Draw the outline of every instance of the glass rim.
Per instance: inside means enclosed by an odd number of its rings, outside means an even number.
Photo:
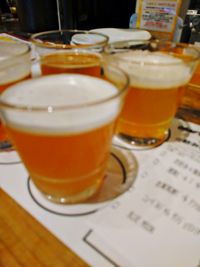
[[[131,44],[133,45],[138,43],[138,45],[141,44],[147,44],[149,43],[174,45],[175,46],[171,48],[179,47],[192,49],[192,50],[196,52],[196,56],[191,54],[192,58],[188,59],[178,62],[172,62],[164,63],[152,61],[153,62],[146,62],[141,60],[139,61],[130,60],[129,63],[137,65],[140,64],[148,66],[150,65],[157,66],[171,66],[183,64],[183,62],[188,63],[192,62],[196,62],[200,60],[200,51],[197,47],[192,44],[188,44],[184,43],[169,41],[155,39],[145,40],[140,39],[130,40],[114,42],[107,44],[104,48],[104,52],[106,56],[108,56],[110,52],[111,53],[113,49],[117,49],[115,47],[116,45],[126,45]],[[112,55],[117,59],[119,59],[124,62],[128,62],[121,57],[119,56],[118,58],[117,53]],[[123,46],[122,47],[118,49],[123,49],[128,51],[131,50],[128,46],[124,47],[124,49]],[[161,52],[163,51],[159,50],[161,51],[152,51],[155,52]],[[137,51],[137,48],[134,50]],[[173,55],[173,51],[171,54]],[[164,52],[168,52],[166,51],[165,51]]]
[[[122,74],[124,79],[125,77],[125,81],[123,85],[121,85],[121,90],[118,90],[110,96],[102,98],[103,99],[93,101],[89,101],[84,103],[68,105],[55,106],[50,104],[49,105],[45,105],[41,107],[39,106],[34,106],[22,104],[15,104],[9,103],[9,101],[2,100],[1,95],[0,98],[0,109],[8,109],[21,111],[36,112],[46,112],[51,113],[59,111],[83,109],[107,103],[122,96],[127,91],[129,84],[129,78],[127,74],[124,71],[117,67],[113,65],[108,65],[113,67]],[[55,77],[62,76],[84,76],[92,78],[101,79],[101,78],[96,77],[87,75],[79,74],[75,74],[69,73],[71,74],[56,74],[44,76],[42,76],[32,79],[24,81],[9,87],[6,91],[7,91],[17,86],[29,84],[33,81],[35,80],[52,78],[54,75]],[[102,79],[102,81],[105,81],[113,84],[110,82]]]
[[[29,53],[30,51],[31,53],[31,48],[30,44],[26,43],[12,42],[14,43],[2,42],[0,40],[0,44],[4,43],[6,46],[9,45],[13,46],[14,48],[17,45],[26,47],[25,51],[21,52],[17,54],[13,54],[6,56],[0,61],[0,63],[4,63],[10,60],[11,59],[16,59],[21,57]],[[0,68],[3,67],[2,65]],[[15,64],[17,63],[12,63]]]
[[[45,31],[37,33],[31,35],[30,40],[33,44],[39,47],[47,48],[52,49],[61,49],[80,48],[89,48],[99,46],[106,46],[104,45],[108,44],[109,38],[107,35],[93,31],[72,29],[65,29],[63,30],[59,30]],[[53,43],[53,44],[45,42],[38,41],[40,36],[44,35],[50,35],[54,33],[62,33],[61,32],[66,33],[64,32],[74,33],[78,33],[94,35],[98,35],[104,38],[104,40],[103,41],[99,41],[94,44],[73,44],[75,45],[67,44],[59,44]]]
[[[189,82],[188,85],[188,87],[192,88],[191,87],[195,89],[199,89],[200,91],[200,83],[199,85],[194,83]]]

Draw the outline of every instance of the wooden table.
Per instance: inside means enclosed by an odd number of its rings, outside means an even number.
[[[3,191],[0,188],[0,267],[86,267],[88,265],[63,244],[30,215],[12,199]]]
[[[0,188],[0,267],[66,267],[84,267],[89,266],[62,243],[47,230],[29,214],[5,193]],[[200,124],[200,117],[195,119],[184,113],[181,109],[178,113],[179,116],[186,119]]]

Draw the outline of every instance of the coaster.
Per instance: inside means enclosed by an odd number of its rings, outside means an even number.
[[[47,200],[37,188],[29,177],[27,183],[28,190],[31,197],[36,204],[45,210],[54,214],[62,216],[82,216],[91,214],[107,206],[110,202],[126,192],[133,184],[135,180],[137,175],[138,165],[136,160],[134,156],[131,152],[127,151],[122,151],[113,147],[110,157],[107,171],[101,188],[98,193],[88,200],[83,203],[79,204],[72,204],[70,205],[53,203]]]
[[[171,135],[171,129],[168,129],[165,136],[162,141],[162,142],[148,145],[148,138],[147,141],[147,145],[140,145],[139,141],[138,144],[134,144],[134,142],[131,142],[131,138],[130,140],[127,138],[123,138],[119,136],[118,135],[114,136],[112,145],[119,148],[127,150],[134,151],[149,150],[160,146],[165,142],[166,142],[170,139]],[[137,138],[134,140],[138,141]]]
[[[0,165],[10,165],[17,164],[21,163],[21,160],[18,154],[15,150],[6,150],[4,151],[0,151]]]

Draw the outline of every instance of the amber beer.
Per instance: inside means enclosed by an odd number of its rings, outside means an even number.
[[[41,68],[42,75],[56,74],[61,73],[71,73],[84,74],[98,77],[101,75],[101,71],[100,64],[101,58],[100,54],[103,50],[105,46],[108,42],[108,38],[106,35],[89,31],[77,30],[57,30],[53,31],[50,31],[33,34],[31,38],[32,43],[34,44],[40,60]]]
[[[158,140],[162,140],[175,114],[182,95],[186,86],[183,83],[183,85],[165,89],[159,88],[154,89],[146,87],[137,87],[133,85],[129,86],[129,91],[126,98],[124,107],[120,115],[115,133],[130,136],[137,136],[137,138],[154,138]]]
[[[199,63],[185,91],[185,93],[183,97],[181,102],[181,106],[184,107],[195,110],[199,111],[200,109],[200,63]],[[194,113],[195,115],[195,112]]]
[[[64,52],[62,53],[54,53],[42,56],[40,60],[41,64],[41,70],[43,75],[55,74],[62,73],[68,73],[87,74],[87,75],[99,77],[101,72],[100,63],[101,60],[99,55],[91,53],[85,52],[86,53],[76,52]]]
[[[190,68],[182,60],[182,58],[174,57],[173,55],[159,52],[153,53],[146,51],[141,51],[131,51],[122,53],[117,59],[118,66],[128,73],[130,78],[130,87],[126,98],[125,103],[117,123],[116,133],[121,137],[128,140],[132,137],[137,143],[139,140],[139,147],[144,140],[144,146],[154,142],[158,144],[163,142],[166,137],[169,126],[176,112],[177,108],[186,86],[190,78]],[[143,65],[139,63],[143,61]]]
[[[199,63],[193,75],[191,81],[190,79],[190,84],[200,86],[200,63]]]
[[[200,59],[197,66],[197,67],[190,81],[189,85],[190,89],[189,87],[188,91],[191,89],[195,91],[196,89],[196,91],[198,90],[199,92],[199,89],[196,88],[200,88]],[[197,48],[199,52],[200,51],[199,47],[195,46],[196,50]],[[195,97],[193,99],[195,102]],[[199,94],[198,97],[199,99]],[[194,86],[194,90],[193,88]]]
[[[61,74],[40,77],[40,78],[24,82],[10,88],[2,94],[2,101],[6,103],[13,102],[17,108],[10,109],[5,106],[2,109],[9,133],[29,173],[32,180],[41,192],[53,201],[60,203],[71,203],[78,202],[91,196],[98,190],[103,180],[107,164],[113,132],[114,122],[119,112],[121,104],[121,97],[116,86],[104,80],[84,75],[74,74]],[[31,106],[32,112],[26,108],[19,109],[20,104],[22,106]]]
[[[187,87],[186,88],[185,93],[181,101],[180,110],[180,111],[183,109],[181,116],[184,116],[187,120],[189,116],[189,119],[193,122],[197,122],[198,124],[198,114],[200,111],[200,62],[199,62],[195,71]]]

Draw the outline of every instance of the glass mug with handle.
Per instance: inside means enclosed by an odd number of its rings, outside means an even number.
[[[0,41],[0,45],[0,95],[4,91],[10,86],[23,80],[27,79],[31,77],[31,50],[29,44],[14,42],[12,43]],[[3,126],[0,120],[0,151],[10,150],[12,146],[8,139],[6,132],[6,130]]]
[[[105,49],[104,57],[115,64],[122,69],[129,75],[130,81],[129,90],[125,100],[125,103],[117,123],[116,132],[116,144],[131,149],[146,149],[155,147],[161,144],[166,140],[171,121],[175,115],[186,87],[191,78],[197,64],[199,57],[199,53],[194,47],[182,44],[154,40],[146,41],[135,40],[131,41],[113,43],[109,44]]]
[[[100,76],[100,70],[101,72],[100,63],[101,59],[100,54],[103,50],[104,46],[108,43],[108,37],[100,33],[91,32],[87,31],[75,30],[58,30],[52,31],[43,32],[32,35],[31,40],[34,45],[39,56],[41,71],[42,75],[56,74],[61,73],[74,73],[85,74],[93,76]]]
[[[0,111],[9,133],[16,148],[30,175],[31,179],[37,187],[47,199],[57,203],[74,203],[83,201],[96,193],[101,185],[105,174],[111,146],[113,133],[116,119],[121,109],[124,97],[128,87],[128,77],[124,72],[114,66],[105,63],[102,67],[103,71],[102,78],[92,77],[87,75],[77,74],[60,74],[44,76],[26,81],[11,87],[2,94],[0,101]]]

